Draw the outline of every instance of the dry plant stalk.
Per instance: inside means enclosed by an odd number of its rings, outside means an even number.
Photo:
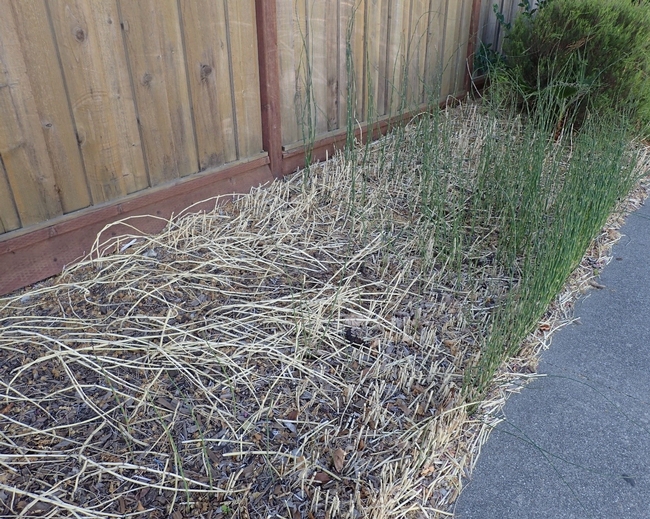
[[[374,147],[363,170],[339,157],[227,204],[217,204],[211,213],[179,215],[157,236],[98,237],[92,255],[54,280],[0,301],[0,415],[0,510],[25,517],[340,517],[349,518],[446,517],[490,428],[500,420],[496,412],[516,378],[530,375],[530,365],[547,334],[538,335],[500,373],[490,397],[471,417],[461,391],[464,371],[478,351],[487,316],[511,280],[486,260],[470,286],[460,286],[435,256],[427,259],[429,223],[417,213],[417,163],[406,174],[389,177],[379,169],[378,147]],[[577,274],[546,320],[558,324],[567,320],[565,308],[590,276],[586,270]],[[478,114],[461,115],[458,125],[458,152],[472,157]],[[602,263],[615,234],[606,230],[584,261]],[[470,254],[493,257],[490,240],[483,240]],[[351,199],[350,192],[363,186],[364,204]]]

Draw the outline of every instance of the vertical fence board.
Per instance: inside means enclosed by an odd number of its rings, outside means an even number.
[[[404,84],[404,77],[406,61],[406,49],[407,41],[404,31],[404,17],[409,15],[405,5],[409,0],[393,0],[390,7],[388,26],[389,34],[387,40],[387,82],[386,105],[385,113],[388,115],[396,115],[401,108],[402,102],[402,96],[401,91]]]
[[[472,0],[462,0],[459,13],[460,19],[459,24],[457,60],[456,65],[456,74],[453,91],[455,93],[463,92],[465,76],[468,72],[467,63],[467,54],[469,39],[469,29],[471,18]]]
[[[191,93],[199,155],[199,170],[202,171],[237,159],[234,118],[228,58],[227,31],[224,5],[222,1],[208,0],[182,0],[181,7]]]
[[[338,4],[338,18],[336,22],[338,26],[339,39],[338,56],[338,64],[339,68],[338,73],[339,80],[338,103],[338,117],[340,128],[346,128],[346,124],[348,117],[348,108],[352,109],[353,113],[356,106],[356,99],[349,103],[350,99],[354,99],[356,83],[354,79],[356,71],[355,52],[355,41],[354,32],[359,29],[356,25],[356,18],[353,17],[356,0],[337,0]]]
[[[121,16],[136,101],[138,122],[141,130],[151,185],[155,186],[195,172],[198,166],[185,69],[180,23],[176,0],[140,0],[120,2]]]
[[[364,53],[365,21],[365,0],[340,0],[340,26],[341,42],[339,50],[340,54],[339,63],[340,67],[339,110],[339,120],[342,126],[351,116],[353,120],[364,121],[364,66],[365,58]]]
[[[448,2],[446,21],[443,66],[442,91],[443,95],[453,95],[455,87],[457,62],[459,50],[459,34],[461,19],[462,6],[458,0],[447,0]]]
[[[367,0],[357,0],[355,7],[354,18],[355,36],[354,40],[355,84],[355,89],[357,109],[357,122],[366,121],[368,112],[366,103],[367,83],[367,26],[366,24]]]
[[[324,115],[327,122],[326,131],[333,131],[340,127],[339,123],[338,110],[340,90],[339,89],[339,61],[340,55],[339,51],[340,47],[339,36],[338,13],[339,0],[324,2],[325,8],[325,22],[326,26],[325,35],[326,63],[326,88],[325,111]]]
[[[495,16],[492,9],[494,2],[488,1],[483,1],[482,10],[482,15],[481,36],[480,40],[485,44],[490,46],[494,50],[496,50],[496,41],[497,25]]]
[[[49,0],[50,11],[63,66],[64,73],[88,180],[94,203],[109,201],[149,186],[143,156],[117,9],[115,2],[106,0]]]
[[[20,219],[15,207],[10,186],[7,177],[2,161],[0,161],[0,234],[14,230],[21,227]]]
[[[390,4],[392,0],[379,0],[380,4],[380,22],[378,26],[378,61],[376,110],[378,116],[387,116],[388,96],[389,89],[388,78],[389,67],[387,58],[388,54],[389,21],[390,13]]]
[[[445,30],[446,8],[446,0],[429,0],[427,43],[427,55],[425,65],[425,101],[440,101],[436,98],[440,95],[439,89],[441,84],[443,68]]]
[[[61,71],[44,0],[11,0],[17,26],[21,28],[18,32],[28,75],[34,96],[36,108],[45,140],[55,179],[57,192],[60,197],[63,212],[67,213],[87,207],[91,204],[85,173],[78,146]]]
[[[60,202],[53,170],[36,107],[35,96],[30,83],[18,35],[19,31],[9,3],[3,2],[0,8],[0,154],[8,180],[13,192],[13,198],[23,226],[41,222],[61,214],[63,210]]]
[[[310,54],[311,86],[313,98],[313,103],[311,116],[316,134],[328,132],[327,123],[327,99],[329,94],[327,80],[328,74],[327,31],[326,2],[319,0],[307,0],[306,19],[308,24],[309,44]]]
[[[296,112],[298,140],[308,140],[312,138],[313,132],[311,116],[311,99],[312,93],[310,79],[310,55],[309,38],[306,8],[309,0],[294,0],[294,16],[293,27],[294,49],[293,47],[295,70],[295,87],[294,107]]]
[[[300,63],[300,55],[296,61],[296,49],[303,49],[304,45],[299,36],[299,31],[294,31],[294,25],[298,23],[296,19],[296,3],[304,0],[282,0],[277,3],[278,31],[278,44],[281,85],[282,141],[284,145],[298,142],[301,138],[299,134],[298,123],[300,100],[298,87],[299,79],[296,72]]]
[[[427,55],[427,46],[428,20],[429,0],[412,0],[411,14],[410,33],[411,42],[409,59],[411,63],[410,70],[409,84],[411,89],[411,98],[410,102],[414,105],[419,105],[424,102],[425,80],[425,59]]]
[[[382,60],[385,55],[385,47],[383,50],[381,44],[385,36],[385,25],[383,15],[384,13],[382,4],[387,0],[367,0],[366,57],[366,90],[364,94],[366,97],[367,115],[366,119],[371,121],[384,113],[378,113],[383,111],[383,98],[380,92],[384,93],[380,83],[380,78],[385,74],[385,70],[382,73],[382,63],[385,69],[385,58]],[[378,106],[382,106],[382,111],[378,110]]]
[[[261,107],[258,62],[258,54],[254,0],[228,0],[227,4],[229,13],[231,52],[230,59],[232,64],[233,82],[239,146],[239,158],[247,158],[262,152]]]
[[[503,40],[505,33],[504,29],[496,20],[496,16],[493,14],[496,26],[495,39],[495,49],[502,49]],[[500,0],[500,7],[499,11],[506,16],[512,7],[514,0]]]

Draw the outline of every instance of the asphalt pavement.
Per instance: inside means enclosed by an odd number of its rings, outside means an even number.
[[[551,346],[542,356],[538,372],[546,376],[535,379],[518,394],[511,396],[504,408],[505,421],[495,428],[483,449],[474,471],[456,504],[455,519],[650,519],[650,198],[643,207],[629,216],[621,231],[624,237],[613,248],[613,259],[597,280],[606,288],[592,291],[576,305],[577,322],[556,332]]]

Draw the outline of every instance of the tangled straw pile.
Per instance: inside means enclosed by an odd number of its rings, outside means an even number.
[[[0,511],[27,517],[232,517],[445,517],[489,428],[498,421],[493,412],[509,385],[509,377],[473,416],[461,390],[466,369],[475,359],[487,330],[489,314],[513,282],[493,261],[495,244],[486,238],[472,248],[472,275],[449,271],[436,249],[431,221],[422,217],[417,157],[398,174],[383,175],[378,145],[370,149],[363,167],[339,157],[203,214],[185,214],[172,219],[160,235],[98,239],[90,258],[67,270],[57,281],[0,301],[0,417]],[[468,158],[462,175],[470,170],[476,147],[477,115],[475,111],[459,123],[454,149]]]

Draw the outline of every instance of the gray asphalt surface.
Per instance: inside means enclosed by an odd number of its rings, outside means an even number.
[[[575,307],[579,323],[565,327],[555,335],[550,349],[543,354],[538,371],[547,375],[530,383],[522,392],[511,397],[504,408],[505,421],[495,428],[483,450],[473,474],[456,504],[455,519],[650,519],[650,199],[640,210],[630,215],[622,230],[624,236],[613,249],[614,260],[602,271],[599,281],[606,288],[593,291]]]

